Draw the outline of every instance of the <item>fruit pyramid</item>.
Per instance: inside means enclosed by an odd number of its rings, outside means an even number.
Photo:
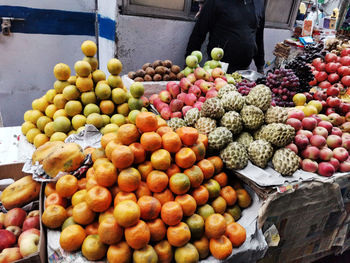
[[[211,254],[218,259],[224,259],[231,255],[232,247],[239,247],[246,239],[245,229],[236,222],[241,216],[241,210],[251,205],[251,197],[236,180],[231,186],[222,161],[218,156],[206,157],[208,142],[207,136],[199,134],[195,128],[189,127],[179,128],[175,131],[167,125],[165,121],[148,112],[143,112],[137,115],[135,124],[122,124],[118,130],[103,135],[101,141],[102,149],[87,148],[84,153],[91,153],[94,164],[86,173],[86,177],[79,179],[71,175],[65,175],[56,182],[47,184],[45,188],[45,208],[42,218],[44,224],[51,229],[61,228],[60,245],[65,251],[75,251],[81,249],[83,256],[90,260],[99,260],[107,256],[108,262],[144,262],[145,257],[150,262],[196,262],[207,257]]]
[[[122,64],[118,59],[113,58],[108,61],[107,68],[110,74],[107,78],[103,71],[98,69],[98,62],[95,56],[97,49],[96,43],[89,41],[84,41],[81,46],[81,50],[85,56],[82,60],[76,62],[74,66],[76,76],[71,75],[71,70],[69,66],[63,63],[58,63],[53,70],[56,80],[53,89],[48,90],[45,95],[40,98],[36,99],[32,102],[32,110],[25,111],[22,127],[22,132],[26,137],[28,141],[38,147],[48,141],[64,141],[68,135],[79,132],[84,129],[85,124],[92,124],[104,134],[113,131],[117,131],[120,126],[126,123],[135,123],[135,119],[137,114],[142,111],[147,111],[148,99],[143,97],[144,89],[143,85],[138,82],[133,83],[130,88],[130,93],[124,86],[120,74],[122,70]]]

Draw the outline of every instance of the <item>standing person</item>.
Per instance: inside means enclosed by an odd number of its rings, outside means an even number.
[[[201,10],[199,16],[188,42],[186,56],[195,50],[200,50],[208,32],[209,32],[209,42],[207,48],[208,55],[210,56],[210,51],[215,47],[223,48],[224,52],[223,62],[229,63],[228,73],[238,70],[247,69],[253,58],[258,71],[263,73],[263,67],[265,63],[264,58],[264,51],[263,34],[265,22],[265,15],[264,0],[207,0]]]

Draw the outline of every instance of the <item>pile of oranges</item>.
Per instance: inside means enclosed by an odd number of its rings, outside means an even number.
[[[79,180],[71,175],[64,175],[55,183],[46,184],[45,193],[45,210],[42,216],[43,223],[48,227],[53,229],[61,227],[60,244],[65,251],[82,250],[82,254],[89,260],[98,260],[107,256],[108,262],[172,262],[183,263],[196,262],[211,255],[218,259],[224,259],[231,255],[233,248],[241,245],[246,240],[246,230],[236,222],[240,216],[240,208],[247,208],[251,202],[250,196],[237,181],[230,187],[228,175],[223,171],[223,162],[217,155],[206,159],[207,137],[198,133],[196,129],[189,127],[183,127],[173,131],[170,127],[166,126],[166,122],[150,112],[142,112],[137,115],[135,124],[124,124],[115,132],[103,135],[100,149],[88,148],[86,152],[91,153],[94,164],[86,173],[86,177]]]

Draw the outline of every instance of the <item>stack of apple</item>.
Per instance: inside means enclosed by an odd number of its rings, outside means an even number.
[[[173,82],[172,81],[167,83],[166,90],[161,91],[159,94],[154,94],[149,98],[150,103],[154,105],[157,110],[161,115],[163,119],[168,120],[175,117],[181,118],[185,115],[187,111],[195,107],[201,110],[201,107],[205,100],[209,98],[216,97],[219,89],[228,84],[227,79],[225,76],[225,72],[220,68],[214,68],[209,74],[204,68],[198,67],[193,72],[186,77],[181,79],[179,83]]]
[[[333,85],[339,86],[340,90],[345,92],[348,87],[350,87],[350,49],[348,48],[341,51],[340,57],[333,53],[327,53],[324,59],[320,58],[315,58],[312,62],[311,68],[313,72],[314,78],[309,84],[312,86],[318,86],[324,90]]]
[[[0,262],[12,262],[19,259],[27,257],[34,253],[38,252],[39,247],[40,233],[40,227],[39,210],[33,210],[27,214],[22,208],[14,208],[5,213],[0,213]]]
[[[331,176],[336,172],[350,172],[350,160],[349,156],[350,146],[350,129],[343,129],[343,130],[336,126],[340,123],[338,118],[326,120],[321,114],[317,115],[316,114],[306,117],[303,111],[299,109],[293,109],[289,111],[288,116],[287,124],[293,126],[296,131],[294,142],[287,146],[289,148],[297,153],[302,158],[301,165],[302,169],[308,172],[313,172],[323,176]],[[347,118],[347,124],[350,124],[350,112],[348,112],[345,118]]]

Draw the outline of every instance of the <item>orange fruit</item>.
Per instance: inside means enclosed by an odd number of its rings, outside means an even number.
[[[223,260],[230,256],[232,252],[232,245],[230,241],[226,236],[223,235],[216,239],[214,238],[210,239],[209,246],[210,251],[213,256],[218,259]]]
[[[164,191],[164,190],[168,185],[169,180],[167,174],[161,171],[155,170],[154,170],[148,174],[146,182],[149,189],[153,192],[159,192],[157,193]]]
[[[195,246],[190,243],[187,243],[187,244],[181,247],[176,248],[174,255],[175,261],[177,263],[194,263],[199,262],[199,254]]]
[[[47,183],[45,187],[45,191],[44,189],[45,195],[46,197],[50,195],[52,193],[56,192],[55,185],[55,183]]]
[[[83,150],[84,155],[92,154],[92,153],[97,149],[92,147],[88,147]]]
[[[107,253],[107,259],[109,263],[131,263],[132,261],[132,252],[130,248],[126,242],[124,241],[122,241],[117,244],[109,246]]]
[[[119,203],[118,203],[114,210],[114,216],[116,219],[118,224],[123,227],[129,227],[136,224],[139,221],[140,217],[140,208],[137,204],[137,203],[131,200],[125,200]]]
[[[159,200],[154,197],[150,196],[142,196],[137,202],[140,208],[140,213],[141,213],[140,217],[145,220],[152,220],[157,218],[161,210],[161,204]]]
[[[61,226],[66,219],[67,217],[66,210],[62,206],[53,204],[55,205],[51,205],[46,208],[45,209],[42,216],[42,221],[44,224],[46,226],[50,228],[57,228]]]
[[[206,152],[206,148],[204,144],[202,142],[198,142],[194,144],[191,148],[195,154],[196,158],[196,161],[199,161],[204,159],[205,157]]]
[[[133,153],[134,157],[134,164],[139,164],[144,162],[146,158],[146,152],[142,144],[138,143],[133,143],[129,145],[129,147]]]
[[[178,152],[181,148],[182,147],[182,143],[180,138],[178,134],[172,131],[171,131],[162,135],[161,139],[162,141],[162,147],[166,150],[171,153],[175,153]]]
[[[235,222],[235,221],[231,214],[230,214],[226,212],[222,214],[225,219],[227,227],[230,223],[234,222]]]
[[[226,228],[226,223],[225,218],[221,215],[216,213],[211,215],[205,220],[205,234],[209,239],[212,238],[218,238],[222,235],[225,234]]]
[[[164,223],[161,219],[158,218],[151,221],[147,222],[148,227],[150,231],[151,236],[150,240],[153,241],[159,241],[163,240],[166,234],[166,227]]]
[[[151,158],[151,162],[154,169],[159,170],[166,170],[170,167],[171,161],[171,157],[169,152],[163,149],[160,149],[152,153]]]
[[[190,241],[191,237],[191,233],[189,228],[187,224],[183,222],[180,222],[180,223],[174,226],[169,226],[167,230],[167,237],[168,241],[172,246],[179,247],[183,246]]]
[[[107,158],[111,160],[112,153],[115,148],[119,145],[121,145],[121,143],[118,139],[114,139],[114,140],[109,141],[106,146],[105,151],[105,155],[106,153]]]
[[[209,160],[205,159],[204,159],[197,163],[197,164],[202,171],[204,176],[204,179],[209,179],[214,175],[215,169],[214,165]]]
[[[200,142],[202,142],[205,146],[207,150],[208,148],[208,138],[207,136],[203,134],[199,134],[198,138],[197,143]]]
[[[56,190],[58,194],[62,197],[71,197],[78,189],[78,181],[76,177],[72,175],[68,174],[65,175],[59,178],[56,184]]]
[[[69,217],[73,216],[73,206],[68,206],[70,207],[66,208],[66,212],[68,218]]]
[[[109,187],[109,189],[112,195],[113,199],[114,199],[116,195],[120,192],[121,192],[121,191],[118,185],[113,185],[115,186]]]
[[[172,192],[178,195],[181,195],[186,193],[190,188],[191,184],[189,178],[183,173],[177,173],[172,176],[169,181],[169,187]]]
[[[132,167],[125,169],[120,172],[118,178],[118,185],[121,190],[127,192],[132,192],[136,190],[139,186],[141,181],[141,176],[138,170]]]
[[[142,180],[145,181],[146,181],[147,176],[153,169],[152,163],[149,161],[147,161],[143,163],[138,165],[138,171],[140,172]]]
[[[204,221],[203,217],[197,214],[193,214],[193,215],[188,218],[187,217],[186,223],[190,229],[191,233],[191,239],[193,240],[198,239],[202,237],[204,233]]]
[[[172,192],[167,188],[167,190],[166,188],[163,192],[157,193],[153,193],[153,196],[159,200],[162,205],[163,205],[167,202],[172,201],[174,201],[174,197]]]
[[[165,120],[158,115],[155,117],[157,117],[158,125],[158,127],[167,126],[167,124]]]
[[[84,200],[85,202],[85,199],[87,191],[86,189],[82,189],[84,190],[80,190],[75,193],[72,197],[71,202],[73,207],[79,203],[83,202]]]
[[[219,183],[220,187],[223,187],[227,185],[228,183],[228,177],[226,173],[224,172],[220,172],[220,173],[214,176],[213,179],[217,181]]]
[[[141,181],[139,186],[135,192],[137,198],[139,198],[143,196],[152,196],[152,193],[148,187],[146,182]]]
[[[162,240],[154,246],[154,248],[158,256],[158,259],[160,263],[170,263],[172,262],[173,254],[172,248],[168,241],[166,240]]]
[[[148,151],[152,152],[157,150],[161,148],[162,144],[162,139],[160,136],[160,135],[155,132],[146,132],[141,135],[140,142],[146,151]]]
[[[157,254],[154,249],[151,245],[146,245],[144,248],[137,250],[136,249],[133,253],[133,262],[136,263],[141,263],[145,262],[150,263],[156,263],[158,262],[158,258]]]
[[[89,260],[99,260],[105,257],[107,250],[107,246],[103,243],[100,240],[99,235],[90,235],[85,238],[85,239],[82,245],[82,252],[83,256]]]
[[[94,163],[92,168],[93,168],[100,164],[105,162],[109,162],[109,159],[107,158],[98,158],[100,159],[96,159],[96,161]],[[94,170],[93,173],[94,175]]]
[[[114,207],[119,203],[125,200],[131,200],[135,202],[137,202],[137,199],[134,193],[130,192],[124,192],[122,191],[120,192],[115,196],[114,201]]]
[[[117,224],[117,222],[115,218],[109,217],[105,219],[99,224],[98,230],[98,234],[100,238],[100,241],[106,244],[112,245],[118,242],[122,239],[123,235],[123,228]]]
[[[104,134],[101,139],[101,145],[103,149],[105,149],[108,143],[113,140],[117,139],[117,134],[116,132],[112,132],[110,133]]]
[[[237,200],[237,195],[235,190],[230,186],[226,186],[222,188],[220,192],[220,196],[222,196],[225,200],[228,206],[231,206],[235,204]]]
[[[96,180],[96,177],[95,176],[87,180],[86,187],[87,192],[89,190],[95,186],[99,185],[98,184]]]
[[[191,194],[196,201],[198,206],[206,204],[209,199],[209,191],[202,185],[193,190]]]
[[[136,126],[142,133],[156,131],[158,127],[158,121],[156,115],[150,112],[142,112],[138,114],[136,118]]]
[[[193,244],[196,248],[199,254],[199,258],[201,259],[205,259],[209,254],[209,241],[207,237],[206,236],[202,236],[202,238],[193,242]]]
[[[229,239],[234,247],[238,247],[242,245],[245,242],[246,238],[246,231],[239,223],[233,222],[228,225],[227,225],[225,234]]]
[[[243,208],[248,208],[246,207],[250,206],[251,202],[252,201],[250,196],[246,190],[244,189],[237,189],[236,192],[238,201],[238,205]]]
[[[87,170],[86,174],[86,178],[87,180],[94,177],[95,176],[94,172],[94,168],[92,167],[91,167]]]
[[[162,136],[166,133],[168,132],[172,132],[173,130],[168,126],[162,126],[158,128],[156,132],[161,136]]]
[[[136,126],[133,124],[124,124],[120,126],[117,132],[118,138],[121,143],[125,145],[129,145],[134,142],[137,142],[140,137],[140,135],[138,131]]]
[[[236,179],[235,179],[231,182],[231,186],[236,190],[239,189],[243,189],[242,185],[241,185],[240,181],[239,181]]]
[[[207,189],[209,193],[209,198],[212,199],[218,197],[220,194],[221,188],[218,182],[212,179],[209,179],[204,185]]]
[[[224,198],[220,196],[218,197],[214,200],[213,201],[211,204],[211,205],[213,208],[215,212],[215,213],[222,214],[225,212],[227,205],[227,204]]]
[[[194,164],[196,160],[196,156],[192,149],[185,147],[186,148],[181,148],[175,155],[175,163],[181,168],[185,169],[189,168],[194,165]]]
[[[241,215],[241,210],[239,206],[238,205],[238,204],[233,205],[235,206],[227,207],[227,208],[226,212],[230,214],[234,219],[236,221],[240,219]]]
[[[99,214],[98,221],[98,223],[100,223],[105,219],[111,217],[109,218],[114,218],[114,209],[113,207],[109,207],[107,210]]]
[[[65,207],[67,206],[67,201],[66,199],[61,197],[58,193],[54,192],[53,192],[45,199],[44,206],[46,208],[50,205],[59,205]]]
[[[175,164],[173,162],[167,170],[166,169],[166,174],[167,174],[169,178],[173,175],[177,173],[181,173],[181,172],[180,168]]]
[[[206,204],[202,206],[201,206],[197,209],[197,213],[204,218],[205,221],[210,215],[215,214],[214,208],[209,205],[210,204]]]
[[[102,148],[96,148],[91,154],[92,161],[95,162],[97,159],[102,158],[106,158],[107,156],[105,154],[105,150]]]
[[[94,187],[87,191],[85,201],[86,199],[86,202],[92,211],[96,212],[102,212],[108,209],[111,203],[112,199],[112,198],[111,194],[107,188],[100,186],[94,186]]]
[[[98,222],[94,222],[94,223],[87,225],[85,228],[86,235],[97,235],[98,233],[98,228],[99,224]]]
[[[116,168],[123,169],[129,167],[133,164],[134,160],[134,155],[132,151],[128,146],[123,145],[119,145],[115,147],[115,148],[112,152],[111,156],[111,160]]]
[[[98,184],[106,187],[111,186],[116,183],[117,179],[117,172],[115,167],[112,162],[106,161],[95,166],[94,169],[95,178]]]
[[[78,182],[78,189],[81,190],[86,189],[87,178],[84,177],[84,178],[79,179]]]
[[[169,201],[169,202],[164,203],[161,209],[161,217],[164,223],[170,226],[177,225],[181,221],[183,216],[183,212],[181,207],[179,203],[173,201]]]
[[[102,113],[105,114],[109,115],[113,113],[114,111],[115,106],[114,103],[110,100],[102,100],[100,103],[99,107],[100,107]]]
[[[190,127],[181,127],[176,130],[176,132],[179,136],[180,137],[183,144],[189,146],[190,146],[196,143],[197,140],[199,135],[197,129]]]
[[[185,170],[184,169],[184,174],[186,174],[190,181],[192,189],[193,188],[199,187],[202,183],[204,179],[204,176],[202,171],[197,165],[193,165],[192,167]]]
[[[150,231],[147,225],[144,221],[140,220],[139,220],[136,225],[129,227],[125,229],[125,239],[129,246],[134,249],[141,249],[143,248],[149,243],[150,239]]]
[[[175,202],[177,202],[180,204],[183,211],[183,215],[186,216],[190,216],[194,214],[196,210],[197,206],[195,199],[190,195],[189,194],[185,194],[183,195],[179,195],[175,198]]]
[[[207,158],[214,166],[215,170],[215,174],[217,174],[221,172],[223,168],[223,163],[222,159],[218,156],[213,156],[208,158]]]
[[[94,220],[96,215],[94,211],[90,209],[87,203],[86,202],[82,202],[73,207],[73,217],[75,222],[79,224],[86,225],[91,224]]]
[[[73,251],[78,250],[81,246],[86,236],[85,230],[79,225],[75,224],[74,224],[67,227],[61,232],[59,241],[60,243],[61,248],[62,248],[67,251]]]

